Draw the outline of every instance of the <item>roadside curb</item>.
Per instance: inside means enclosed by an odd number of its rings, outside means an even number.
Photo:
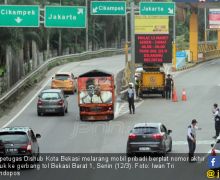
[[[182,71],[192,68],[198,65],[199,64],[214,60],[218,59],[216,58],[209,58],[211,59],[203,60],[198,60],[198,62],[190,63],[189,63],[185,66],[181,68],[177,69],[174,71],[172,72]]]
[[[194,67],[198,64],[196,63],[191,63],[189,64],[188,64],[185,66],[181,68],[174,70],[177,71],[181,71],[189,69]]]

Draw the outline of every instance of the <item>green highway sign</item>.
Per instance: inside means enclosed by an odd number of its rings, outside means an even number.
[[[126,2],[124,1],[91,1],[91,15],[125,15],[126,13]]]
[[[0,27],[39,27],[39,6],[19,5],[20,6],[12,5],[0,5]]]
[[[45,27],[58,28],[85,28],[86,26],[86,17],[87,13],[86,11],[86,7],[82,6],[46,6],[45,9]]]
[[[140,15],[160,16],[174,16],[175,14],[175,3],[169,2],[141,2],[139,3]]]

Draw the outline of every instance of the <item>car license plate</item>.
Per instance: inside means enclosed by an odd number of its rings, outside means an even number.
[[[18,150],[14,148],[13,148],[6,149],[6,152],[11,153],[17,153],[18,151]]]
[[[142,151],[149,151],[151,149],[148,147],[140,147],[139,150]]]
[[[49,112],[55,112],[55,109],[47,109],[44,111]]]

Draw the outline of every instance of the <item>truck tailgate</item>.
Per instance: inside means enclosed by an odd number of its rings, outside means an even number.
[[[145,87],[164,87],[165,83],[165,74],[161,72],[144,72],[142,75],[142,86]]]

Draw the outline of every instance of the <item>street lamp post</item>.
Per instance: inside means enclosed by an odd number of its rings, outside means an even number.
[[[87,52],[89,48],[88,47],[88,0],[86,0],[86,6],[87,12],[86,25],[86,50]]]
[[[59,31],[59,44],[58,55],[61,56],[62,54],[62,32],[60,28]],[[60,1],[60,7],[62,5],[61,2],[61,0]]]
[[[130,18],[131,34],[131,55],[130,68],[131,72],[130,75],[130,82],[132,82],[135,86],[135,76],[134,78],[135,70],[135,39],[134,24],[134,19],[135,13],[134,6],[134,2],[131,2],[131,11]]]
[[[205,44],[205,48],[207,48],[207,28],[206,30],[207,26],[207,19],[206,18],[207,14],[206,10],[207,12],[206,8],[206,4],[204,10],[204,27],[205,25],[204,30],[204,38]]]

